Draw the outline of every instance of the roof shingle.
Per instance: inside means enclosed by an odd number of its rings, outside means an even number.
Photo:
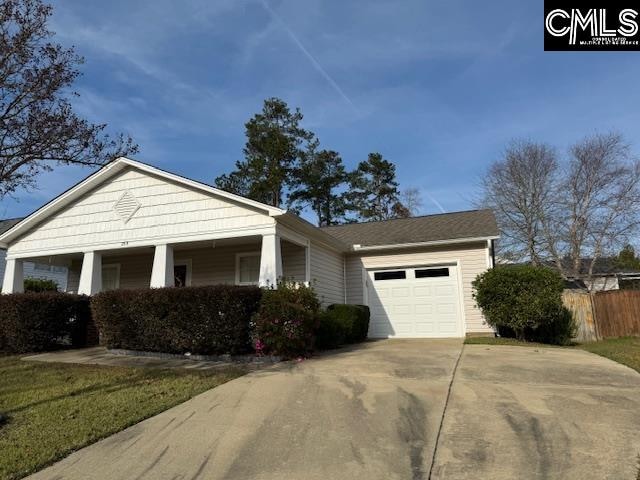
[[[491,210],[485,209],[423,216],[372,222],[346,224],[326,227],[322,227],[323,231],[350,245],[373,246],[414,243],[498,236],[499,232],[494,214]]]
[[[12,219],[3,219],[5,220],[0,219],[0,234],[1,234],[13,227],[16,224],[22,220],[24,219],[22,218],[14,218]]]

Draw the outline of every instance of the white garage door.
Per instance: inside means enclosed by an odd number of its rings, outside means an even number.
[[[445,337],[462,337],[463,332],[456,266],[440,266],[436,267],[414,267],[368,271],[368,303],[371,310],[371,318],[369,336],[373,338],[404,337],[409,338],[426,337],[430,338]]]

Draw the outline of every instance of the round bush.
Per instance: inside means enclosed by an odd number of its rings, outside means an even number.
[[[253,316],[252,329],[255,349],[260,353],[278,355],[288,358],[307,355],[314,349],[315,335],[318,325],[320,304],[312,288],[302,285],[284,282],[278,284],[278,288],[264,291],[258,312]]]
[[[569,342],[575,331],[575,325],[570,312],[563,306],[561,296],[564,286],[564,281],[558,273],[548,268],[523,265],[515,266],[500,266],[480,274],[473,283],[474,292],[473,296],[489,324],[498,330],[501,334],[512,335],[520,340],[541,341],[546,343],[565,344]]]

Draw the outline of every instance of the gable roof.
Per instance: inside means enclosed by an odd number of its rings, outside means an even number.
[[[432,243],[447,243],[477,240],[495,239],[500,235],[494,215],[491,210],[485,209],[423,216],[372,222],[356,223],[324,227],[322,230],[344,242],[361,248]]]
[[[152,166],[144,163],[123,157],[119,157],[84,179],[25,218],[12,225],[4,232],[0,231],[0,248],[6,248],[9,243],[44,220],[101,184],[124,170],[131,167],[168,180],[202,191],[206,192],[245,206],[262,211],[269,216],[276,216],[283,215],[287,211],[282,209],[268,205],[218,189],[214,187]]]

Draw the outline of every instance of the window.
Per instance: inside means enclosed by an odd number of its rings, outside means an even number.
[[[249,285],[258,284],[259,280],[260,264],[260,254],[256,252],[254,253],[243,253],[237,254],[236,269],[236,283],[239,285]]]
[[[415,270],[415,278],[422,278],[441,277],[445,277],[449,276],[449,268],[437,268],[423,269]]]
[[[66,267],[45,264],[35,263],[34,266],[34,270],[37,271],[48,272],[59,273],[63,273],[66,271]]]
[[[390,271],[374,272],[374,280],[378,281],[385,280],[406,279],[406,270],[398,270],[396,271]]]
[[[186,260],[176,260],[174,263],[174,287],[180,287],[191,286],[191,273],[192,267],[191,258]]]
[[[107,264],[102,266],[102,291],[114,290],[120,288],[120,264]]]

